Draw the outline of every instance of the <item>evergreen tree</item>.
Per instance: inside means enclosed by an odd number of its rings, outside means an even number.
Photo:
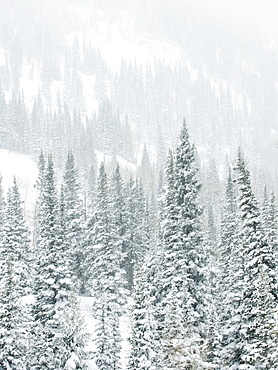
[[[162,246],[164,250],[163,265],[163,277],[160,308],[161,322],[161,342],[164,349],[165,363],[165,368],[201,368],[205,363],[205,356],[203,347],[206,321],[206,302],[204,268],[204,254],[200,222],[201,209],[196,200],[201,186],[197,178],[197,170],[194,164],[195,160],[194,147],[190,144],[186,125],[184,120],[180,136],[180,140],[174,155],[170,153],[166,168],[166,182],[163,205],[161,227]],[[177,313],[181,318],[183,325],[170,335],[170,330],[175,327],[175,320]],[[202,350],[198,360],[192,358],[190,349],[194,347]],[[179,354],[174,352],[169,352],[169,348],[175,348],[178,342],[178,348],[183,347],[185,352]]]
[[[72,272],[72,276],[76,279],[77,285],[80,290],[84,293],[85,285],[83,267],[84,255],[83,248],[83,226],[84,218],[83,220],[84,213],[82,207],[83,206],[80,197],[80,191],[79,174],[76,168],[73,153],[69,150],[66,164],[63,184],[64,183],[63,189],[64,197],[64,209],[63,213],[64,233],[65,235],[64,242],[69,251],[70,264]]]
[[[154,183],[154,179],[153,170],[149,157],[148,151],[146,145],[144,145],[139,171],[139,174],[145,187],[146,190],[147,188],[147,194],[150,194],[153,189]]]
[[[239,224],[234,185],[230,170],[229,172],[226,188],[226,201],[223,218],[221,222],[220,233],[219,254],[217,266],[216,307],[218,322],[216,332],[217,338],[215,342],[217,350],[215,348],[215,359],[218,359],[218,363],[225,369],[234,366],[238,366],[243,345],[240,333],[241,319],[240,311],[242,296],[242,292],[244,281],[244,276],[241,241],[239,235]]]
[[[27,342],[28,336],[24,329],[22,313],[22,308],[20,304],[20,295],[17,290],[15,278],[14,280],[15,272],[11,257],[7,254],[5,259],[1,259],[0,297],[0,323],[1,327],[0,334],[0,365],[1,369],[10,370],[27,369],[28,364],[26,360]]]
[[[63,365],[66,360],[65,369],[67,369],[70,363],[73,362],[76,369],[87,369],[84,360],[86,356],[84,349],[88,342],[89,337],[86,331],[85,321],[80,309],[80,303],[75,291],[72,289],[69,299],[69,303],[65,309],[61,318],[60,325],[61,329],[61,341],[62,345],[65,349],[64,355],[65,361],[63,361]]]
[[[0,366],[4,369],[27,369],[30,364],[29,360],[30,330],[31,318],[28,309],[22,300],[24,296],[30,293],[31,287],[31,277],[32,267],[30,255],[28,231],[24,221],[21,202],[16,180],[14,179],[13,187],[9,189],[7,197],[7,204],[4,213],[2,231],[1,229],[0,260],[1,273],[0,282]]]
[[[0,174],[0,240],[2,236],[2,231],[4,216],[5,201],[3,193],[2,181],[2,177]]]
[[[274,311],[277,305],[277,284],[275,274],[276,265],[272,253],[271,248],[262,231],[259,211],[257,203],[251,187],[250,173],[246,167],[243,155],[239,149],[235,170],[237,173],[236,181],[238,185],[239,197],[239,205],[241,221],[241,228],[242,252],[244,267],[244,280],[241,305],[240,309],[242,321],[240,332],[242,338],[243,348],[240,359],[240,364],[248,365],[250,369],[269,369],[273,368],[272,356],[273,348],[278,346],[270,340],[273,334],[272,326]],[[263,342],[271,343],[270,347],[262,346]],[[263,295],[266,299],[262,302]]]
[[[143,327],[148,329],[146,332],[146,338],[148,338],[149,344],[148,348],[150,369],[165,369],[165,348],[162,344],[161,338],[163,325],[161,323],[165,318],[164,303],[163,299],[164,279],[165,276],[163,267],[164,259],[164,252],[161,245],[161,241],[158,237],[158,243],[151,244],[148,253],[145,258],[142,271],[137,269],[141,268],[139,263],[136,264],[136,273],[138,273],[138,281],[135,279],[134,296],[140,300],[139,294],[142,293],[142,297],[141,302],[143,310],[143,314],[147,316],[147,321]],[[135,304],[137,302],[135,298]]]
[[[90,276],[92,284],[92,294],[94,298],[94,310],[93,314],[97,321],[96,330],[96,351],[95,362],[98,368],[102,370],[109,368],[120,369],[120,364],[121,338],[119,326],[119,317],[122,311],[121,307],[125,302],[125,298],[122,293],[122,278],[118,250],[118,246],[115,248],[111,222],[111,218],[109,206],[108,187],[107,177],[103,162],[99,170],[99,174],[97,186],[97,195],[93,225],[92,236],[92,251],[94,258],[94,263],[91,269]]]
[[[41,150],[39,155],[37,168],[38,166],[38,176],[35,187],[36,187],[37,191],[36,197],[36,204],[34,222],[34,245],[37,238],[38,240],[39,234],[39,220],[41,220],[43,216],[42,213],[42,208],[44,208],[40,206],[43,202],[43,191],[44,187],[45,175],[46,166],[44,154],[42,150]]]
[[[131,178],[126,185],[125,189],[126,209],[126,241],[124,251],[124,265],[128,282],[129,289],[132,290],[133,285],[134,265],[143,259],[149,249],[150,239],[149,219],[148,210],[148,205],[142,184],[135,181]]]
[[[52,159],[49,155],[47,165],[44,171],[44,176],[40,183],[40,189],[41,193],[39,197],[38,224],[36,247],[36,271],[34,288],[35,302],[33,309],[33,313],[35,322],[35,332],[34,365],[36,369],[62,369],[67,359],[67,345],[63,340],[63,335],[61,332],[61,319],[64,315],[65,310],[68,306],[72,289],[72,285],[69,273],[68,261],[65,248],[64,239],[59,218],[59,211],[54,178],[54,172]]]
[[[278,230],[276,200],[275,196],[273,192],[271,192],[269,200],[267,193],[266,187],[264,193],[261,211],[262,225],[264,233],[267,239],[273,254],[275,261],[277,267],[278,261]]]
[[[119,273],[118,279],[119,289],[122,289],[122,293],[123,297],[127,295],[126,289],[128,284],[126,274],[124,267],[124,251],[126,250],[127,240],[127,215],[125,202],[124,197],[124,184],[120,172],[118,163],[112,173],[109,189],[109,201],[110,223],[110,234],[113,241],[114,249],[114,256],[118,263]]]
[[[7,196],[6,209],[3,224],[2,241],[5,248],[4,254],[9,255],[13,264],[13,269],[16,276],[14,277],[19,294],[22,296],[30,293],[32,284],[32,259],[30,247],[29,233],[24,218],[22,204],[16,180],[14,177],[13,187],[9,189]]]
[[[131,345],[131,352],[129,360],[128,369],[131,370],[139,369],[144,370],[152,370],[156,369],[154,362],[154,335],[155,331],[153,326],[153,322],[150,301],[150,292],[147,280],[146,266],[137,265],[134,278],[134,288],[133,297],[134,301],[131,313],[131,337],[130,341]]]

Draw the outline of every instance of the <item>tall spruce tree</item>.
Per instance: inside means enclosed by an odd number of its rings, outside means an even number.
[[[241,318],[240,311],[244,278],[241,241],[239,235],[239,225],[238,212],[235,194],[235,186],[232,178],[231,171],[229,171],[226,188],[226,201],[220,228],[220,234],[219,253],[217,267],[218,271],[217,275],[216,298],[216,308],[218,321],[216,335],[216,340],[215,357],[216,363],[224,369],[230,368],[233,366],[238,366],[243,345],[240,333]]]
[[[276,201],[276,197],[272,191],[269,198],[267,192],[266,187],[265,187],[262,205],[261,210],[262,225],[264,233],[267,239],[272,251],[275,261],[277,268],[278,260],[278,225]]]
[[[70,355],[71,346],[61,324],[63,321],[65,313],[69,306],[70,296],[73,288],[69,272],[67,253],[65,249],[64,239],[59,214],[59,206],[57,198],[52,157],[50,155],[46,166],[42,174],[39,185],[40,195],[39,194],[37,235],[36,246],[36,271],[34,288],[35,300],[33,311],[35,326],[34,367],[37,369],[63,369]],[[40,163],[44,162],[41,155]]]
[[[271,247],[267,240],[263,234],[261,225],[259,209],[251,187],[250,173],[246,167],[245,161],[241,151],[239,148],[235,169],[237,174],[236,181],[239,193],[239,205],[241,221],[241,230],[240,237],[242,241],[242,251],[244,274],[244,280],[242,296],[242,300],[240,306],[242,322],[240,329],[240,333],[243,345],[238,368],[244,365],[251,369],[270,369],[275,368],[272,356],[273,352],[277,346],[276,340],[273,341],[273,331],[274,311],[277,305],[277,283],[275,274],[276,266],[272,253]],[[267,343],[267,345],[262,345],[262,343]]]
[[[3,224],[2,241],[6,251],[9,255],[13,264],[14,272],[16,274],[15,279],[18,290],[21,296],[30,294],[32,283],[32,270],[33,272],[32,259],[30,245],[29,233],[23,214],[22,202],[16,180],[14,177],[13,187],[8,190],[5,213]]]
[[[118,287],[119,291],[122,290],[121,294],[123,299],[125,300],[127,295],[127,289],[128,283],[125,269],[124,268],[124,252],[126,248],[127,242],[127,217],[126,206],[124,198],[124,184],[120,172],[118,163],[113,171],[109,185],[109,201],[110,223],[110,234],[113,241],[114,249],[114,257],[117,261],[118,275]]]
[[[69,251],[70,264],[72,273],[72,277],[74,277],[76,281],[76,287],[84,293],[85,289],[85,285],[83,267],[84,258],[83,245],[83,233],[84,211],[82,208],[82,203],[80,197],[80,187],[78,170],[76,169],[74,156],[71,150],[68,153],[63,181],[64,210],[63,211],[64,234],[65,234],[64,242]]]
[[[94,257],[94,263],[91,269],[90,275],[92,286],[92,294],[94,298],[94,305],[93,314],[97,321],[96,328],[96,337],[95,341],[96,349],[95,362],[99,370],[109,369],[121,369],[120,359],[121,345],[121,337],[119,325],[119,317],[122,311],[121,307],[124,303],[125,299],[122,294],[122,278],[118,250],[118,246],[114,244],[111,221],[111,216],[109,206],[109,196],[107,176],[105,170],[103,162],[100,167],[97,185],[97,194],[94,218],[94,222],[92,222],[91,238],[92,246],[91,251]]]
[[[148,213],[148,204],[145,196],[143,187],[141,183],[137,181],[135,181],[131,178],[126,185],[125,190],[126,216],[127,214],[126,225],[126,242],[124,248],[124,265],[127,277],[129,289],[132,290],[133,286],[133,279],[135,264],[144,258],[149,248],[150,240],[149,218]]]
[[[23,308],[20,302],[20,295],[17,289],[15,277],[16,276],[13,264],[11,259],[8,254],[5,259],[1,259],[0,297],[0,323],[1,327],[0,334],[0,368],[7,370],[27,369],[28,364],[26,360],[26,353],[28,349],[28,332],[25,332],[23,320]]]
[[[131,336],[130,340],[131,346],[131,351],[129,359],[128,368],[130,370],[152,370],[156,369],[154,353],[156,352],[155,339],[154,337],[155,331],[151,302],[150,289],[148,281],[147,268],[146,264],[141,263],[136,265],[134,280],[133,303],[131,311]]]
[[[197,169],[195,165],[194,147],[189,143],[189,137],[185,121],[183,121],[179,143],[174,154],[169,156],[166,169],[166,180],[161,225],[161,235],[164,252],[163,265],[163,281],[160,310],[161,314],[161,342],[164,349],[165,362],[163,368],[182,368],[187,369],[194,368],[198,369],[205,365],[204,340],[206,321],[206,302],[204,269],[205,265],[200,221],[200,217],[202,212],[197,200],[198,194],[201,186],[197,177]],[[175,320],[177,313],[181,318],[182,326],[173,333],[170,333],[171,328],[175,326]],[[192,357],[191,348],[198,348],[198,352]],[[173,350],[175,348],[183,348],[182,352],[178,353]]]
[[[4,197],[2,183],[2,177],[0,174],[0,240],[2,236],[2,229],[4,217],[5,200]]]
[[[27,369],[30,365],[29,351],[31,327],[31,318],[30,313],[23,301],[23,297],[30,293],[31,289],[31,278],[32,266],[30,256],[30,245],[27,228],[24,221],[21,202],[16,180],[14,179],[13,187],[8,190],[7,200],[3,220],[3,224],[1,232],[0,253],[0,264],[1,268],[0,287],[0,367],[4,369]]]

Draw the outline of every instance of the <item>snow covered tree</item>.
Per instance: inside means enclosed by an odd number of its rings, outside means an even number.
[[[217,318],[217,326],[215,334],[218,337],[214,339],[216,347],[214,354],[216,363],[227,369],[238,363],[243,344],[239,329],[241,324],[240,307],[242,296],[242,292],[244,281],[244,275],[242,255],[242,246],[239,235],[239,226],[238,211],[236,201],[234,183],[232,179],[231,171],[229,171],[226,188],[226,200],[223,217],[221,222],[220,233],[219,253],[217,264],[217,282],[215,295]]]
[[[261,210],[262,225],[264,233],[272,250],[276,265],[277,267],[278,259],[278,222],[277,215],[276,200],[275,196],[272,191],[269,198],[268,197],[267,191],[265,187],[263,200]]]
[[[274,369],[278,367],[277,348],[277,320],[275,316],[276,307],[273,308],[273,297],[271,293],[271,283],[268,272],[265,265],[261,264],[258,278],[257,278],[254,292],[253,293],[256,306],[252,308],[251,312],[253,317],[253,320],[250,326],[251,326],[252,337],[248,344],[248,354],[243,355],[246,363],[251,364],[252,368],[257,369]]]
[[[32,284],[32,259],[30,247],[29,232],[27,228],[23,214],[22,202],[20,198],[19,191],[15,177],[14,180],[13,187],[9,189],[7,196],[7,202],[4,216],[2,236],[2,241],[4,249],[3,254],[9,256],[13,264],[13,269],[16,276],[14,277],[19,294],[22,296],[30,293]]]
[[[59,340],[61,341],[61,345],[64,349],[64,357],[63,364],[66,362],[64,369],[87,369],[84,360],[86,356],[84,349],[88,342],[89,336],[86,331],[86,327],[84,318],[81,312],[79,299],[75,291],[72,289],[69,299],[69,303],[66,307],[60,319],[60,328],[61,334]],[[71,362],[75,364],[75,367],[70,367]]]
[[[37,167],[38,167],[38,176],[35,187],[36,187],[37,191],[36,197],[36,202],[34,219],[34,244],[36,244],[35,241],[38,239],[39,235],[39,221],[42,217],[42,208],[40,205],[43,201],[43,193],[45,177],[46,163],[43,151],[41,150],[39,155]]]
[[[28,344],[27,340],[28,336],[27,332],[25,332],[24,327],[22,313],[22,308],[20,305],[20,295],[17,289],[16,282],[13,276],[16,276],[11,257],[8,254],[4,260],[1,257],[0,298],[0,365],[1,369],[10,370],[27,369],[26,356],[25,358]]]
[[[128,285],[127,279],[126,272],[124,268],[124,253],[126,249],[127,241],[127,217],[126,206],[124,198],[124,184],[120,172],[118,163],[113,171],[109,186],[109,201],[110,223],[110,234],[113,241],[114,249],[114,256],[118,263],[118,267],[119,269],[118,274],[119,284],[118,288],[122,289],[122,293],[123,297],[127,295],[127,291],[126,289]]]
[[[64,235],[65,233],[64,242],[69,251],[70,265],[72,273],[72,277],[74,278],[79,289],[84,292],[85,286],[83,268],[84,255],[83,250],[83,232],[84,212],[82,208],[82,203],[80,197],[80,191],[79,174],[76,168],[73,154],[70,150],[68,153],[65,170],[63,181],[64,208],[63,213]]]
[[[150,242],[150,233],[148,211],[148,205],[142,184],[136,181],[131,178],[126,185],[125,190],[126,216],[127,216],[126,223],[126,240],[124,252],[125,259],[124,264],[128,282],[129,289],[132,290],[133,284],[134,265],[144,258],[149,248]]]
[[[153,316],[151,311],[149,286],[147,281],[146,266],[142,265],[136,266],[134,280],[134,288],[133,297],[134,301],[133,306],[131,309],[131,327],[132,329],[130,341],[131,345],[131,353],[129,359],[128,369],[131,370],[139,369],[144,370],[152,370],[157,369],[154,362],[154,337],[155,331],[153,325]]]
[[[162,337],[162,341],[164,350],[164,359],[163,359],[167,369],[211,369],[214,367],[207,362],[205,362],[205,345],[201,343],[199,334],[195,331],[193,326],[188,326],[184,320],[183,308],[181,305],[181,301],[176,286],[173,286],[173,288],[168,296],[171,302],[166,312],[164,325],[168,328],[166,335]]]
[[[161,241],[164,252],[162,267],[163,271],[160,311],[161,341],[164,351],[165,359],[164,368],[194,368],[202,367],[205,362],[205,356],[203,347],[206,321],[205,313],[206,309],[206,302],[204,269],[205,265],[200,221],[201,209],[197,201],[197,197],[201,186],[197,178],[197,169],[195,165],[194,147],[189,143],[189,137],[185,121],[183,122],[179,143],[175,152],[169,155],[166,167],[166,181],[162,213],[161,228]],[[183,324],[180,330],[176,330],[175,335],[170,334],[171,328],[175,326],[176,311],[179,307],[179,315]],[[202,349],[197,361],[191,357],[190,347]],[[176,346],[178,341],[178,346],[184,347],[185,351],[181,354],[169,352],[169,348]],[[167,325],[165,320],[167,317]]]
[[[27,369],[30,363],[28,358],[30,333],[30,316],[27,308],[22,302],[23,296],[30,294],[31,288],[31,276],[32,268],[30,252],[30,247],[28,231],[23,216],[23,211],[16,181],[14,178],[14,186],[8,190],[7,200],[3,220],[3,224],[1,232],[0,255],[0,266],[1,270],[0,287],[0,367],[4,369]]]
[[[242,339],[242,351],[237,368],[248,365],[250,369],[269,369],[273,368],[272,356],[273,348],[278,345],[273,343],[271,339],[273,335],[272,326],[274,315],[274,311],[277,305],[277,297],[276,265],[272,253],[271,247],[267,240],[263,234],[261,225],[259,209],[254,195],[251,186],[250,174],[246,166],[244,158],[239,148],[235,169],[237,174],[236,181],[239,193],[239,204],[241,223],[241,231],[240,236],[242,243],[242,253],[244,273],[244,281],[242,295],[242,299],[240,303],[240,312],[241,318],[240,335]],[[263,342],[272,343],[270,347],[262,345]]]
[[[146,190],[147,194],[150,195],[152,190],[153,190],[154,184],[154,175],[153,170],[146,145],[144,145],[141,161],[139,169],[139,175],[143,182]]]
[[[91,268],[90,275],[92,286],[92,294],[94,298],[94,309],[93,314],[97,321],[95,343],[96,347],[95,362],[99,370],[103,370],[108,368],[121,369],[120,359],[121,343],[121,338],[119,324],[119,317],[122,311],[122,306],[125,302],[125,297],[122,293],[122,270],[121,272],[117,243],[115,246],[113,237],[109,204],[109,196],[107,176],[105,170],[103,162],[100,167],[97,185],[97,195],[95,208],[94,221],[92,224],[91,237],[92,246],[91,250],[94,262]]]
[[[65,334],[62,329],[62,323],[69,306],[70,298],[73,287],[70,277],[67,254],[59,216],[59,209],[54,178],[54,169],[51,155],[50,155],[41,180],[39,189],[40,189],[38,217],[38,225],[36,245],[36,271],[34,288],[35,300],[33,311],[35,326],[34,367],[40,369],[62,369],[69,357],[69,347],[71,350],[71,344],[66,341]]]
[[[0,237],[1,239],[2,225],[3,227],[4,213],[5,201],[3,193],[2,181],[2,177],[0,174]]]

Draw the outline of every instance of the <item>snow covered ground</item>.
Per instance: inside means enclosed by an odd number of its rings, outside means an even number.
[[[96,322],[92,316],[93,301],[93,297],[80,297],[80,302],[82,314],[84,315],[85,320],[87,327],[87,331],[90,335],[90,339],[87,347],[86,348],[86,352],[94,352],[95,350],[94,342],[93,341],[95,337],[94,332]],[[120,324],[122,339],[122,354],[121,352],[122,370],[126,369],[130,347],[128,339],[130,334],[130,324],[128,314],[120,318]],[[89,370],[98,370],[93,359],[86,362],[89,367]]]
[[[95,347],[93,342],[94,336],[95,321],[93,317],[92,316],[93,298],[91,297],[80,297],[80,304],[82,313],[84,316],[87,327],[87,331],[90,335],[90,337],[88,345],[86,348],[86,352],[93,352],[95,351]],[[97,368],[94,362],[94,360],[89,360],[88,359],[87,364],[89,366],[89,370],[97,370]]]

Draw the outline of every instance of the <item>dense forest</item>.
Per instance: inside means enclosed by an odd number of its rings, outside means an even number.
[[[0,369],[49,369],[147,370],[170,369],[278,369],[278,284],[277,280],[278,244],[277,204],[275,194],[278,173],[274,159],[278,153],[278,77],[278,33],[266,29],[253,19],[239,18],[232,12],[228,15],[220,12],[221,1],[213,11],[202,1],[191,2],[141,1],[62,0],[58,1],[1,0],[0,25],[0,149],[27,155],[38,164],[33,214],[25,214],[23,192],[16,176],[8,189],[0,188]],[[80,303],[85,296],[90,298],[94,334],[92,339]],[[127,350],[123,348],[123,318],[128,321],[129,345]]]

